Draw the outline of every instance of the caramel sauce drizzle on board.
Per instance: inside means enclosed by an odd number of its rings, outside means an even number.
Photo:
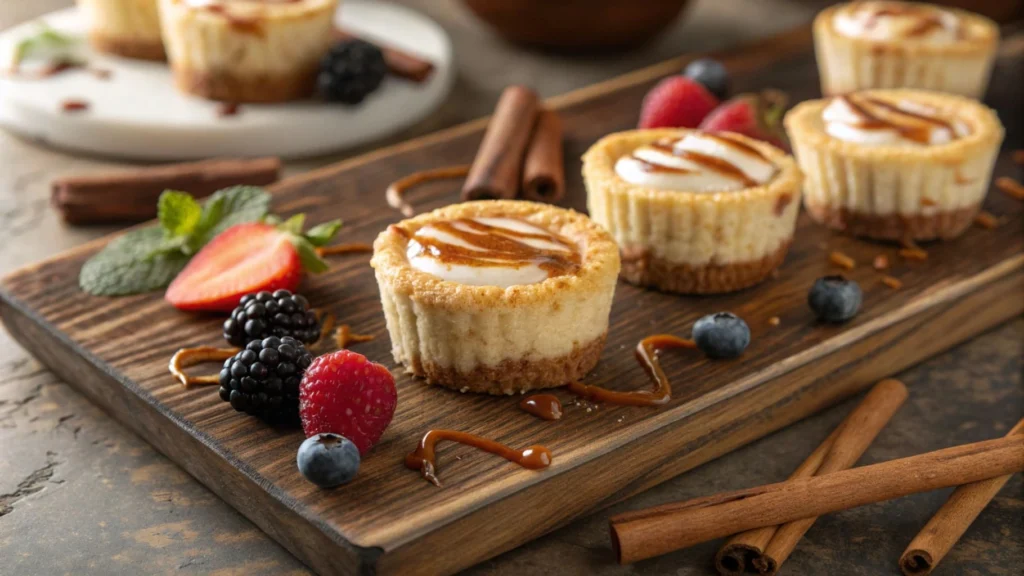
[[[638,343],[635,354],[637,360],[655,386],[655,390],[616,391],[604,388],[586,385],[581,382],[574,382],[568,385],[568,390],[580,397],[592,401],[634,406],[660,406],[665,404],[672,398],[671,385],[658,360],[658,353],[664,350],[675,349],[695,349],[696,345],[693,340],[680,338],[669,334],[660,334],[647,337]]]
[[[494,454],[528,469],[536,470],[548,467],[552,461],[552,455],[545,446],[535,445],[522,450],[516,450],[498,442],[469,433],[450,430],[438,429],[428,431],[421,440],[417,448],[404,459],[407,468],[420,471],[424,479],[439,487],[443,486],[436,474],[436,443],[443,441],[450,441],[470,446]]]
[[[953,124],[945,120],[901,108],[897,106],[876,98],[861,98],[863,104],[849,96],[842,95],[836,97],[845,103],[863,122],[857,127],[868,130],[894,130],[907,139],[926,145],[930,140],[931,132],[934,127],[943,128],[949,131],[954,139],[958,137]],[[904,117],[919,121],[912,125],[904,124],[884,118],[870,111],[864,104],[883,110],[896,117]]]
[[[478,249],[474,249],[450,244],[439,239],[417,235],[412,238],[420,245],[420,254],[426,254],[446,264],[482,267],[511,266],[518,264],[535,263],[551,277],[569,275],[578,272],[581,266],[581,257],[577,248],[573,243],[556,234],[547,231],[532,233],[493,226],[468,218],[431,223],[434,228]],[[566,251],[552,250],[535,247],[524,241],[532,239],[553,243],[566,247]],[[398,227],[403,235],[408,234]]]
[[[563,414],[563,408],[561,403],[557,397],[552,394],[535,394],[523,398],[519,404],[520,409],[539,418],[550,421],[559,420]]]
[[[736,165],[728,161],[714,156],[692,151],[676,150],[675,145],[683,138],[659,140],[649,145],[650,147],[688,161],[703,168],[740,182],[747,187],[757,186],[758,182],[752,179]],[[723,145],[734,149],[746,155],[755,156],[766,162],[772,162],[755,148],[721,134],[701,133],[702,137],[715,140]],[[638,157],[634,154],[630,156],[639,163],[645,171],[655,173],[693,174],[695,170],[657,164],[648,161]]]

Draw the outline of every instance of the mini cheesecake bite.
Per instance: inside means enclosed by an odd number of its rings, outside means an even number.
[[[99,51],[129,58],[160,61],[165,59],[164,45],[162,41],[158,5],[159,0],[77,0],[78,5],[89,24],[89,39],[93,47]]]
[[[184,92],[210,99],[238,103],[268,103],[289,101],[309,97],[314,91],[319,62],[330,47],[334,16],[340,0],[159,0],[162,29],[168,57],[178,88]]]
[[[465,392],[508,394],[564,385],[582,378],[597,363],[607,335],[609,314],[620,264],[616,244],[604,230],[579,213],[542,204],[518,201],[479,201],[450,206],[400,222],[381,233],[374,244],[374,267],[395,359],[411,373],[429,382]]]
[[[966,11],[920,3],[888,1],[862,1],[838,5],[822,11],[815,20],[813,30],[823,92],[830,95],[875,88],[915,88],[942,91],[980,98],[985,92],[993,64],[999,37],[998,26],[986,18]]]
[[[607,136],[590,148],[583,158],[583,172],[588,194],[588,207],[592,218],[610,231],[622,250],[622,277],[633,284],[678,293],[705,294],[730,292],[758,284],[783,262],[792,238],[799,206],[801,175],[791,157],[773,146],[730,132],[710,133],[679,129],[633,130]]]
[[[1004,131],[994,112],[978,102],[954,95],[912,90],[872,90],[801,103],[788,113],[784,121],[799,162],[807,177],[803,201],[812,218],[837,230],[877,239],[902,241],[957,237],[970,226],[989,188],[992,171]]]

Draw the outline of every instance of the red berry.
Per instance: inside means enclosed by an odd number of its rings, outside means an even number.
[[[382,365],[368,361],[364,356],[347,350],[342,350],[316,358],[306,371],[300,385],[299,398],[299,410],[305,436],[310,437],[320,433],[333,433],[342,435],[352,441],[363,455],[377,443],[392,419],[397,402],[397,394],[392,373]]]
[[[643,100],[638,128],[643,129],[669,127],[696,128],[701,122],[720,102],[704,86],[692,79],[681,76],[673,76],[662,80],[646,94]]]
[[[233,226],[219,235],[197,253],[166,290],[165,299],[181,310],[232,311],[243,296],[250,293],[283,289],[295,292],[302,276],[302,264],[289,234],[268,224],[252,223]]]
[[[701,130],[709,132],[732,132],[770,143],[784,150],[789,150],[781,126],[782,114],[785,110],[786,96],[776,91],[767,91],[762,94],[743,94],[725,102],[708,115],[700,125]]]

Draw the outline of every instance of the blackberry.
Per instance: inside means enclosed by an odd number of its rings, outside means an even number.
[[[379,48],[367,42],[359,40],[339,42],[333,46],[321,61],[317,82],[318,91],[325,100],[350,105],[358,104],[379,87],[388,71],[382,52]]]
[[[303,374],[313,361],[313,356],[302,343],[290,337],[271,336],[262,340],[255,340],[248,343],[245,348],[226,361],[219,375],[219,393],[222,400],[229,402],[236,411],[248,413],[275,424],[297,424],[299,420],[299,387]]]
[[[260,340],[272,336],[282,337],[289,336],[303,343],[312,344],[320,338],[321,326],[316,314],[309,309],[308,301],[302,296],[283,289],[272,293],[265,291],[244,296],[223,326],[223,336],[232,346],[243,347],[251,341]]]

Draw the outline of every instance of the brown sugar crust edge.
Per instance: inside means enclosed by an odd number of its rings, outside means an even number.
[[[667,292],[687,294],[717,294],[737,291],[760,283],[782,264],[788,251],[790,242],[786,242],[775,251],[758,260],[725,264],[694,265],[675,263],[653,256],[648,249],[623,249],[621,276],[626,281],[639,286],[653,288]]]
[[[313,93],[316,75],[316,67],[284,74],[266,74],[239,76],[226,71],[203,71],[177,67],[174,71],[175,83],[181,91],[212,100],[236,103],[267,103],[284,102],[307,98]]]
[[[570,353],[559,357],[538,359],[507,359],[494,366],[479,366],[467,372],[460,372],[451,367],[444,367],[431,363],[423,363],[417,358],[410,362],[410,371],[416,376],[423,378],[429,383],[461,391],[497,395],[507,395],[539,389],[563,386],[582,379],[597,364],[608,336],[606,331],[601,336],[582,346],[576,345]]]
[[[89,36],[91,45],[98,51],[134,59],[153,61],[166,61],[166,56],[162,40],[148,41],[113,37],[94,33]]]
[[[805,207],[810,215],[818,222],[837,230],[856,236],[892,241],[915,240],[951,239],[960,236],[972,223],[980,208],[980,204],[954,210],[944,211],[929,215],[916,214],[910,215],[890,214],[886,215],[868,214],[851,211],[845,208],[837,209],[829,206],[804,203]]]

